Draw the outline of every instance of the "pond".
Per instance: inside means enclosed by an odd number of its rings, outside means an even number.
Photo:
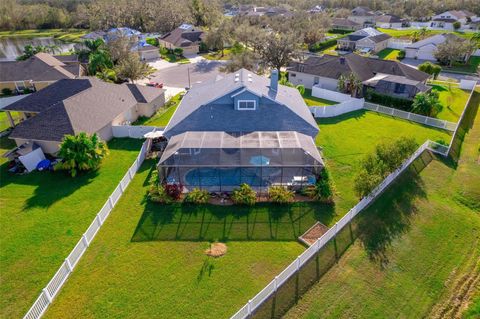
[[[14,60],[23,53],[24,47],[29,44],[35,46],[40,45],[45,46],[54,45],[58,46],[58,52],[54,52],[57,54],[64,52],[68,52],[69,50],[74,48],[75,43],[68,43],[62,42],[51,37],[41,37],[37,38],[0,38],[0,61],[10,61]]]

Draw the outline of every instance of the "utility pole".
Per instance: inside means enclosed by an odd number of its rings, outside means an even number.
[[[191,83],[190,74],[189,66],[187,66],[188,81],[188,89],[192,88],[191,87]]]

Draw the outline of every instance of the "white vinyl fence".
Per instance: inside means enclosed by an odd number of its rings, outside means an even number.
[[[255,310],[272,296],[277,290],[281,286],[292,276],[295,274],[332,239],[347,225],[351,222],[353,218],[368,206],[402,173],[425,151],[428,150],[446,156],[448,148],[428,140],[416,150],[414,154],[407,159],[400,167],[385,178],[368,196],[364,198],[312,245],[296,258],[297,259],[288,266],[273,280],[252,299],[246,304],[235,314],[230,319],[242,319],[251,317]]]
[[[387,45],[387,48],[402,50],[406,49],[404,48],[412,44],[412,42],[413,41],[409,40],[394,38],[390,38]]]
[[[100,210],[86,231],[50,281],[42,291],[37,299],[24,317],[24,319],[38,319],[43,315],[70,275],[82,256],[85,252],[114,207],[131,181],[145,159],[147,148],[146,142],[143,144],[138,156],[133,164],[126,173],[111,195]]]
[[[125,125],[120,125],[116,126],[112,126],[113,136],[116,137],[122,137],[139,138],[143,138],[145,134],[151,132],[155,130],[163,130],[163,128],[159,127],[149,126],[145,126]]]
[[[434,118],[421,115],[392,108],[372,103],[366,102],[365,101],[364,106],[365,109],[385,114],[415,122],[430,126],[447,130],[454,131],[457,125],[456,123]]]
[[[331,90],[325,89],[317,85],[316,85],[312,87],[312,96],[319,98],[320,98],[337,102],[343,102],[351,100],[359,100],[350,96],[350,95]]]
[[[333,117],[358,110],[364,109],[364,99],[350,99],[350,100],[333,105],[329,106],[321,106],[315,107],[317,106],[310,107],[310,110],[314,116],[314,117],[318,118],[322,118]]]

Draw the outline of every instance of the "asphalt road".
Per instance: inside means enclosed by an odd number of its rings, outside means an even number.
[[[190,83],[192,87],[196,83],[204,83],[210,81],[214,81],[218,75],[221,75],[225,73],[220,72],[219,68],[223,63],[218,61],[202,60],[196,63],[184,64],[177,65],[157,71],[150,77],[150,81],[162,83],[166,86],[170,87],[185,88],[189,86],[189,73],[190,75]]]

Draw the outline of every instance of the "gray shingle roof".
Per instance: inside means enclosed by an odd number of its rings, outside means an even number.
[[[259,97],[265,98],[277,104],[283,105],[304,121],[304,123],[318,132],[318,127],[303,99],[297,89],[281,85],[278,85],[278,89],[276,92],[270,89],[270,79],[255,74],[245,69],[240,69],[239,71],[226,75],[226,77],[211,83],[206,83],[198,86],[194,86],[184,97],[165,130],[166,133],[188,117],[203,106],[207,105],[227,95],[246,90]],[[249,116],[256,116],[255,112],[247,114]],[[210,130],[206,122],[204,130]],[[237,113],[237,117],[246,116],[245,113],[241,115]],[[238,81],[235,80],[238,74]],[[276,115],[272,114],[272,118]],[[270,120],[267,118],[262,120]]]
[[[195,43],[200,41],[204,31],[198,30],[193,27],[187,30],[180,27],[177,28],[161,37],[161,40],[172,44],[178,47],[184,47],[189,46]]]
[[[332,25],[335,26],[348,26],[346,27],[353,26],[360,26],[361,24],[351,20],[344,18],[334,18],[332,21]]]
[[[356,74],[362,82],[375,76],[375,74],[380,73],[402,76],[419,81],[423,81],[427,79],[429,75],[416,69],[395,61],[383,60],[364,57],[351,53],[340,57],[327,55],[321,56],[311,56],[302,63],[298,62],[292,63],[288,69],[295,72],[299,72],[331,78],[337,79],[342,75],[347,75],[352,72]]]
[[[6,107],[5,110],[38,112],[39,114],[17,125],[9,136],[15,138],[54,141],[60,141],[65,134],[76,134],[80,132],[94,133],[109,124],[114,118],[137,105],[139,99],[143,101],[150,101],[154,98],[164,94],[164,90],[144,87],[137,88],[124,84],[120,85],[103,82],[96,78],[83,78],[79,79],[67,79],[61,80],[29,96]]]
[[[0,82],[5,82],[29,80],[38,81],[54,81],[62,79],[71,79],[80,76],[80,63],[71,63],[67,64],[63,62],[51,55],[46,53],[39,53],[34,56],[24,61],[16,61],[0,62]]]

